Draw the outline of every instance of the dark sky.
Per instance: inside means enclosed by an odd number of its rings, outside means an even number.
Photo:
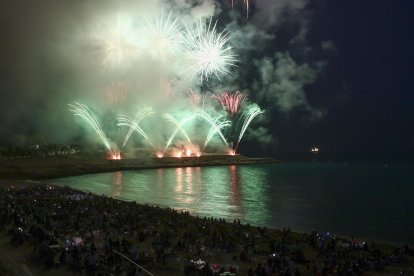
[[[331,116],[327,116],[326,121],[321,123],[319,128],[321,132],[325,132],[329,139],[324,139],[329,147],[338,151],[337,145],[348,150],[352,148],[361,152],[414,152],[414,81],[413,77],[414,67],[414,24],[412,18],[414,14],[414,3],[410,1],[328,1],[336,5],[327,6],[324,12],[326,20],[321,20],[321,31],[325,32],[338,44],[338,53],[331,63],[331,68],[324,81],[329,85],[333,85],[346,91],[344,95],[348,98],[331,109]],[[338,97],[342,97],[339,90]]]
[[[327,107],[327,114],[317,122],[304,127],[299,117],[281,121],[282,126],[277,126],[279,134],[279,153],[287,157],[291,153],[300,153],[315,145],[325,152],[340,154],[368,155],[374,153],[389,155],[407,154],[412,157],[414,152],[414,1],[391,1],[326,1],[313,7],[316,11],[312,21],[310,40],[318,41],[328,38],[334,42],[336,51],[329,59],[329,64],[326,70],[315,83],[306,87],[308,101],[313,104]]]
[[[285,114],[273,109],[269,113],[269,121],[266,126],[278,142],[269,146],[266,151],[279,155],[286,156],[293,153],[302,153],[307,151],[313,146],[319,146],[323,152],[342,154],[369,154],[373,153],[402,154],[414,154],[414,2],[399,0],[359,0],[343,1],[313,0],[305,8],[311,13],[307,34],[307,43],[314,47],[327,40],[333,42],[333,50],[328,54],[315,54],[315,59],[322,57],[327,63],[314,82],[304,87],[308,104],[325,111],[320,119],[310,122],[304,119],[304,113],[300,110]],[[42,7],[37,7],[35,16],[28,16],[30,8],[26,9],[23,0],[9,9],[7,3],[0,15],[0,30],[2,34],[2,42],[0,46],[0,90],[2,94],[0,122],[2,126],[1,135],[32,133],[40,126],[29,122],[43,117],[35,115],[44,108],[44,99],[33,94],[22,92],[25,83],[39,87],[43,91],[48,91],[50,86],[59,87],[59,82],[68,83],[77,77],[75,73],[69,74],[65,66],[57,70],[47,71],[50,61],[39,56],[34,67],[32,62],[21,62],[26,56],[55,50],[41,47],[38,36],[46,42],[61,38],[42,34],[34,31],[54,28],[53,21],[42,21]],[[59,16],[69,9],[75,14],[78,7],[67,4],[63,7],[52,5],[54,15],[47,19],[59,20]],[[254,142],[246,141],[240,146],[240,150],[251,154],[257,152]],[[46,73],[40,78],[35,78],[43,69]],[[69,21],[62,24],[62,29],[70,25]],[[252,13],[254,13],[254,3],[252,3]],[[62,89],[74,89],[66,86]],[[78,18],[83,18],[81,11]],[[307,62],[313,58],[308,56]],[[23,96],[30,100],[22,100]]]

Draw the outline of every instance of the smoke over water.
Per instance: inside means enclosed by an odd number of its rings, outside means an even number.
[[[60,142],[71,143],[81,140],[98,141],[96,133],[79,117],[74,117],[68,106],[77,102],[84,104],[92,110],[108,138],[121,147],[128,128],[117,127],[117,118],[119,114],[133,118],[137,111],[150,107],[155,111],[144,119],[140,127],[151,137],[151,143],[136,133],[132,134],[131,143],[156,148],[163,148],[174,129],[173,119],[166,119],[164,115],[169,114],[178,122],[191,115],[194,108],[201,108],[215,118],[222,115],[223,131],[229,147],[237,143],[238,132],[225,130],[225,120],[234,120],[233,125],[242,128],[242,119],[234,119],[228,114],[209,95],[214,94],[219,95],[225,91],[240,91],[248,96],[242,104],[246,111],[255,103],[265,112],[262,116],[258,115],[246,132],[246,139],[258,140],[264,147],[277,143],[277,133],[272,132],[272,112],[288,113],[299,108],[310,118],[317,119],[323,115],[322,111],[310,105],[305,94],[306,86],[316,81],[319,72],[325,68],[326,62],[314,58],[314,53],[320,51],[328,51],[326,47],[314,50],[307,45],[306,36],[311,16],[307,0],[249,1],[249,11],[243,1],[225,1],[201,0],[149,1],[63,1],[41,0],[37,1],[11,1],[0,11],[1,31],[5,39],[0,52],[0,87],[3,97],[1,102],[2,116],[2,135],[23,134],[29,137],[40,137],[48,142]],[[217,66],[203,63],[202,68],[196,65],[203,62],[204,55],[188,55],[192,51],[205,51],[199,40],[200,33],[214,31],[222,43],[221,53],[227,57]],[[187,135],[193,145],[203,146],[211,130],[212,124],[188,123],[177,134],[172,146],[188,143]],[[224,147],[225,143],[216,130],[208,147]],[[190,91],[199,94],[203,99],[199,106],[195,106]],[[216,113],[211,115],[213,108]],[[240,118],[247,115],[239,114]]]

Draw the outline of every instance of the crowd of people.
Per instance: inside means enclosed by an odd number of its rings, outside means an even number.
[[[317,232],[302,234],[292,232],[288,229],[277,230],[243,224],[238,220],[228,223],[223,219],[194,217],[187,213],[168,208],[163,208],[122,201],[111,198],[78,191],[69,188],[46,185],[32,185],[24,188],[14,188],[0,189],[0,228],[10,234],[15,245],[30,243],[34,246],[34,256],[43,264],[45,269],[64,266],[75,274],[100,275],[145,275],[149,272],[155,275],[270,275],[360,275],[363,271],[382,272],[387,273],[389,268],[409,267],[413,261],[413,252],[407,244],[400,248],[385,249],[381,246],[358,241],[353,238],[340,238],[329,233],[318,234]],[[397,269],[404,275],[403,269]]]

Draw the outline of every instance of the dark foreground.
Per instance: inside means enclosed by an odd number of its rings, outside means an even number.
[[[60,157],[52,158],[0,159],[0,179],[47,179],[78,175],[116,171],[162,168],[189,166],[222,166],[231,165],[254,164],[275,163],[279,161],[269,158],[250,158],[238,155],[234,156],[226,155],[206,155],[198,157],[187,157],[177,158],[173,157],[155,158],[132,159],[114,160],[107,160],[100,158],[90,159],[92,158],[68,158]]]
[[[14,187],[4,185],[0,192],[0,228],[10,244],[15,248],[32,248],[25,258],[24,266],[35,275],[81,275],[145,275],[141,268],[131,262],[135,262],[155,275],[217,275],[226,271],[234,273],[226,275],[407,275],[414,272],[414,260],[413,251],[407,245],[397,248],[372,243],[368,244],[349,238],[341,238],[325,233],[297,234],[287,229],[279,230],[256,227],[241,224],[237,222],[227,223],[220,219],[198,218],[167,208],[162,208],[121,201],[110,198],[48,185],[28,183]],[[9,269],[19,270],[19,266],[4,264],[0,268],[0,275]]]

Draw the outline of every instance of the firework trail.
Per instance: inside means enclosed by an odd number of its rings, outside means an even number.
[[[128,88],[128,86],[126,82],[113,82],[106,88],[105,95],[105,100],[106,104],[110,107],[116,107],[124,103],[125,103],[127,97],[126,93]]]
[[[248,19],[249,9],[249,0],[243,0],[244,4],[246,7],[246,15]],[[230,1],[232,2],[232,9],[234,6],[234,0]]]
[[[263,113],[263,112],[257,105],[253,105],[249,107],[249,108],[244,114],[244,119],[243,123],[239,136],[234,152],[237,150],[239,143],[241,140],[247,128],[250,124],[253,119],[257,116]]]
[[[183,128],[184,125],[190,121],[194,119],[195,116],[194,115],[190,115],[186,116],[179,121],[169,114],[164,114],[163,116],[169,121],[173,123],[176,127],[170,136],[164,149],[163,154],[165,153],[168,148],[171,144],[173,140],[179,131],[181,131],[188,141],[192,144],[190,139],[187,134]]]
[[[189,92],[188,91],[188,96],[192,105],[194,109],[200,108],[204,108],[205,104],[206,99],[207,101],[208,96],[207,94],[203,94],[198,92],[194,92],[191,88]]]
[[[233,116],[234,116],[240,111],[241,105],[244,100],[247,96],[247,95],[238,91],[234,93],[231,93],[226,91],[219,95],[212,95],[210,98],[217,100],[224,110]]]
[[[205,111],[201,109],[196,109],[194,115],[202,118],[205,120],[210,124],[212,129],[216,131],[212,134],[218,133],[225,144],[228,146],[228,143],[221,130],[222,127],[217,126],[218,118],[214,119],[206,112]]]
[[[122,150],[128,141],[134,130],[141,134],[152,146],[152,143],[148,136],[140,126],[141,121],[147,117],[149,115],[153,114],[154,112],[152,108],[148,107],[142,110],[137,112],[134,117],[133,119],[127,117],[127,116],[123,115],[119,115],[118,118],[118,126],[126,126],[130,127],[126,135],[121,149],[122,152]]]
[[[182,43],[183,33],[183,29],[178,23],[179,17],[172,19],[172,12],[170,12],[167,17],[161,16],[155,18],[155,20],[146,20],[147,25],[143,33],[144,39],[146,42],[146,46],[151,52],[155,52],[156,56],[160,58],[165,63],[169,56],[173,56],[180,52]]]
[[[189,142],[192,144],[192,143],[189,137],[186,132],[182,127],[185,125],[179,121],[170,114],[164,114],[163,117],[165,118],[176,126],[176,129],[182,133],[188,141]],[[190,120],[189,118],[185,118],[182,120],[186,122]]]
[[[214,74],[219,79],[220,79],[219,75],[226,75],[230,73],[228,67],[235,66],[236,59],[232,52],[232,47],[226,45],[229,39],[228,32],[225,31],[218,33],[216,27],[217,22],[212,25],[212,20],[210,20],[208,24],[199,22],[197,23],[195,31],[187,27],[187,34],[185,44],[186,53],[190,55],[191,61],[190,69],[191,68],[194,76],[200,76],[201,80],[208,79],[209,75]]]
[[[113,154],[113,150],[110,144],[109,140],[106,136],[99,123],[96,117],[89,107],[83,104],[76,102],[73,104],[67,104],[70,106],[69,111],[73,112],[75,116],[79,116],[85,120],[95,131],[96,132],[107,149],[109,151]]]
[[[225,128],[223,127],[227,127],[231,126],[231,122],[227,120],[221,120],[223,116],[218,116],[214,121],[214,122],[211,126],[206,138],[205,143],[201,151],[202,152],[212,138],[216,133],[221,133],[221,129]]]

